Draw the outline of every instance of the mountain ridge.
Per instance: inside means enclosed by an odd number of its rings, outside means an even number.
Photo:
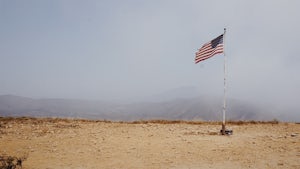
[[[139,102],[123,104],[119,103],[110,103],[102,101],[79,100],[73,99],[36,99],[25,97],[10,95],[0,95],[0,116],[22,116],[45,117],[62,117],[77,118],[100,119],[126,121],[141,120],[159,119],[172,120],[195,120],[218,121],[222,121],[222,99],[218,98],[206,98],[202,97],[184,98],[180,98],[157,102]],[[258,106],[245,103],[232,99],[228,99],[227,118],[229,120],[260,120],[258,121],[267,120],[280,119],[281,116],[275,113],[268,113],[265,109]]]

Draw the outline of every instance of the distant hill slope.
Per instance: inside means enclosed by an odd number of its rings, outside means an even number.
[[[78,100],[66,99],[35,99],[10,95],[2,95],[0,98],[0,116],[22,116],[45,117],[62,117],[81,118],[96,119],[119,120],[131,121],[136,120],[163,119],[168,119],[172,120],[176,119],[187,120],[209,120],[218,121],[222,120],[222,99],[214,98],[198,98],[200,97],[191,98],[173,99],[157,102],[153,102],[147,101],[138,103],[126,104],[121,104],[97,101]],[[272,120],[281,116],[269,113],[261,107],[244,103],[234,100],[228,99],[227,119],[234,120]]]

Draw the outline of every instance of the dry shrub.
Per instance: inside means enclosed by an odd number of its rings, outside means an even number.
[[[208,132],[208,135],[219,135],[221,133],[217,132]]]
[[[22,165],[23,161],[27,159],[27,156],[18,157],[10,156],[0,156],[0,169],[21,169],[22,167]]]
[[[180,123],[183,121],[175,120],[138,120],[140,121],[127,122],[130,124],[146,124],[150,123],[159,124],[173,124]]]
[[[225,122],[228,124],[237,125],[242,125],[257,124],[279,124],[279,121],[276,119],[271,120],[273,121],[253,121],[255,120],[247,121],[229,121]]]
[[[127,123],[130,124],[146,124],[150,123],[159,124],[190,124],[195,125],[204,124],[207,122],[197,121],[192,121],[176,120],[161,120],[158,119],[154,120],[142,120],[130,122]]]
[[[64,124],[58,123],[53,126],[53,127],[62,129],[73,128],[80,128],[80,125],[76,124]]]

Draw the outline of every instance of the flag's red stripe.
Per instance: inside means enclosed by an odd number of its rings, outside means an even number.
[[[202,48],[196,53],[199,55],[200,55],[208,53],[215,50],[219,48],[222,48],[223,50],[223,44],[219,44],[217,47],[213,48],[212,49],[210,45],[209,48],[204,49],[206,50],[202,50]]]
[[[200,49],[199,49],[198,53],[206,52],[207,51],[212,49],[211,45],[209,44],[208,44],[204,46]]]
[[[212,49],[204,53],[197,53],[196,56],[199,57],[200,57],[204,56],[209,55],[215,51],[217,49]]]
[[[223,52],[223,48],[216,48],[216,49],[208,51],[208,52],[200,54],[198,53],[196,53],[196,58],[195,59],[206,57],[211,55],[215,55],[217,53],[222,53]]]
[[[217,48],[211,49],[208,51],[204,53],[201,53],[197,52],[196,55],[196,59],[195,57],[196,60],[199,59],[203,57],[208,57],[206,56],[214,55],[218,53],[222,53],[223,51],[223,45],[218,46],[216,47]]]
[[[217,51],[219,52],[216,52],[211,55],[204,57],[200,57],[202,58],[195,59],[195,63],[197,63],[201,61],[205,60],[217,54],[222,53],[224,52],[220,51]]]
[[[217,50],[208,55],[203,56],[195,58],[195,61],[201,60],[204,59],[204,60],[208,58],[213,56],[214,55],[221,53],[223,53],[223,49],[219,49],[221,50]]]
[[[211,57],[213,56],[209,56],[209,57],[202,58],[198,60],[195,60],[195,63],[198,63]]]
[[[220,48],[222,48],[223,51],[223,45],[221,44],[220,43],[217,47],[213,48],[211,48],[211,47],[205,50],[201,50],[201,48],[197,53],[196,52],[197,56],[205,55],[219,49]]]
[[[196,64],[197,63],[204,60],[209,58],[217,54],[222,53],[224,52],[222,51],[216,51],[210,55],[204,57],[200,57],[196,59],[195,60]]]

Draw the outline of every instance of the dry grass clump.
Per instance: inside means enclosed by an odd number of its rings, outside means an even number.
[[[22,162],[28,158],[25,156],[21,157],[5,156],[0,155],[0,169],[22,169]]]
[[[236,121],[229,121],[225,122],[228,124],[237,125],[241,125],[256,124],[279,124],[279,121],[276,119],[275,119],[271,121],[253,121],[255,120],[247,121],[240,121],[242,120]]]
[[[205,122],[199,121],[192,121],[176,120],[161,120],[158,119],[154,120],[142,120],[130,122],[127,123],[132,124],[146,124],[150,123],[159,124],[193,124],[197,125],[206,123]]]
[[[9,122],[13,122],[27,124],[36,124],[53,123],[63,122],[66,123],[71,123],[75,121],[76,121],[76,119],[62,118],[45,118],[29,117],[0,117],[0,122],[4,123],[5,124]]]
[[[183,124],[200,125],[220,125],[223,123],[219,121],[194,121],[176,120],[141,120],[139,121],[128,122],[131,124],[146,124],[150,123],[163,124]],[[279,124],[279,121],[276,119],[275,119],[271,121],[253,121],[255,120],[247,121],[241,121],[243,120],[235,121],[231,120],[226,122],[227,124],[236,125],[241,125],[258,124]]]

